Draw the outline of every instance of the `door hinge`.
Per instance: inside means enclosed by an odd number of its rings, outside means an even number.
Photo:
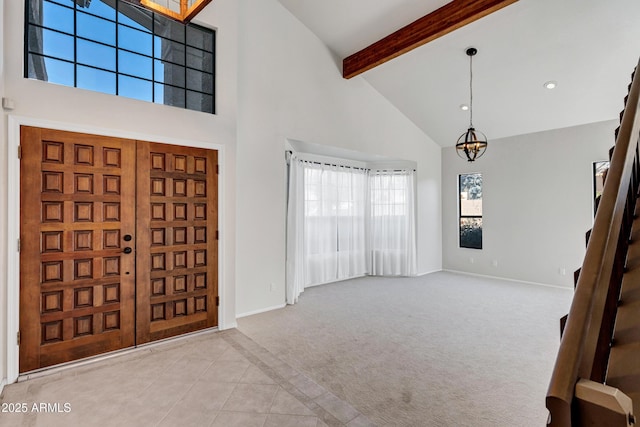
[[[17,151],[19,160],[20,159],[22,158],[22,149],[21,145],[19,145]]]
[[[216,174],[220,175],[219,174],[219,168],[220,170],[219,165],[220,164],[216,164]]]
[[[216,306],[219,306],[219,296],[216,296]]]
[[[17,239],[17,252],[20,252],[21,248],[21,239]]]
[[[19,347],[20,343],[21,334],[19,330],[17,333],[17,344]]]
[[[220,231],[216,230],[215,235],[215,240],[219,240],[219,232]]]

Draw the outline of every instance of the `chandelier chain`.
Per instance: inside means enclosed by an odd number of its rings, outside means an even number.
[[[473,121],[473,84],[472,86],[473,80],[473,70],[472,65],[473,55],[469,55],[470,61],[470,128],[474,127],[473,126],[472,119]]]

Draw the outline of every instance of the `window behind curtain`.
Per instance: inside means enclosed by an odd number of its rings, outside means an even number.
[[[214,113],[215,33],[208,29],[191,24],[186,25],[120,0],[26,0],[25,77],[74,87],[205,112]]]
[[[414,172],[409,170],[393,171],[380,171],[370,172],[370,225],[369,229],[370,255],[370,274],[377,275],[393,276],[398,275],[406,276],[415,274],[416,266],[415,243],[415,213]]]
[[[365,205],[367,172],[361,169],[317,164],[303,161],[304,175],[304,214],[305,286],[360,276],[366,274],[365,241]]]
[[[314,163],[300,159],[297,154],[292,153],[290,158],[287,216],[286,298],[288,304],[294,304],[307,286],[371,274],[378,275],[414,275],[416,267],[415,228],[415,171],[376,171]]]

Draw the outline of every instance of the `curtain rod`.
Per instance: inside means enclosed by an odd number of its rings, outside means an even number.
[[[313,164],[331,166],[337,167],[341,167],[371,171],[397,172],[416,171],[416,169],[385,169],[365,168],[353,166],[335,164],[331,163],[327,163],[302,159],[300,160],[302,161]],[[289,158],[293,153],[290,149],[285,152],[287,156],[287,163],[289,163]]]

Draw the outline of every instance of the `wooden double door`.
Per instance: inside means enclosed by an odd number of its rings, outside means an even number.
[[[21,127],[20,331],[19,335],[20,373],[157,340],[217,325],[218,286],[217,197],[217,151],[29,127]]]

